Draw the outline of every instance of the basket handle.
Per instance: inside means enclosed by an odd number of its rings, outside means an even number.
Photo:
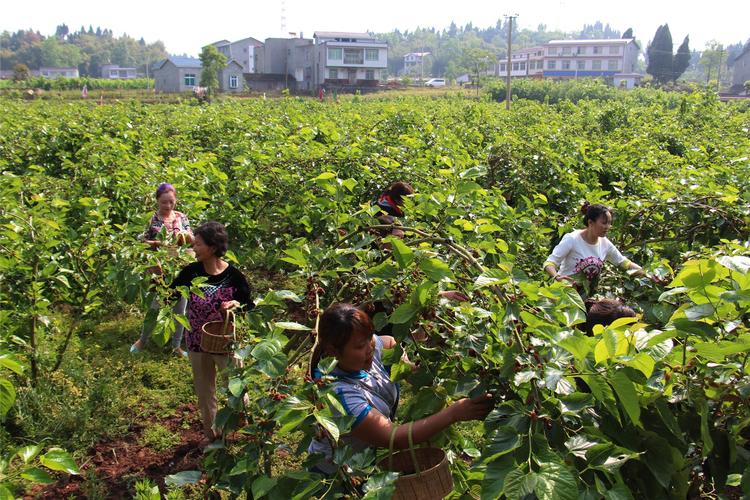
[[[227,333],[228,326],[230,322],[230,316],[233,324],[234,322],[235,317],[233,309],[227,309],[224,321],[224,323],[222,331],[222,335],[226,335]],[[233,329],[232,335],[233,339],[234,342],[234,338],[235,334]]]
[[[421,471],[417,460],[413,442],[413,436],[412,431],[414,422],[409,422],[407,431],[409,450],[415,470],[418,476],[421,476]],[[396,432],[399,427],[395,425],[392,429],[389,442],[389,470],[393,469],[392,463],[393,459],[393,450]]]

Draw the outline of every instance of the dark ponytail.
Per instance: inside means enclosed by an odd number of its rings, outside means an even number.
[[[344,348],[355,331],[372,335],[374,327],[368,315],[362,310],[348,303],[335,303],[328,307],[320,317],[316,339],[311,355],[309,374],[314,378],[319,361],[328,347],[332,347],[340,351]]]
[[[591,204],[587,201],[585,201],[580,210],[583,215],[583,225],[588,226],[588,221],[597,221],[600,217],[608,213],[612,214],[609,208],[601,204]]]

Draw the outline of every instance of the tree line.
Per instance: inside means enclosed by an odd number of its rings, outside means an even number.
[[[134,67],[145,73],[145,65],[168,57],[163,41],[148,43],[142,38],[137,40],[124,33],[121,37],[114,36],[112,30],[81,26],[79,30],[71,32],[66,23],[57,26],[54,36],[44,36],[38,31],[30,30],[19,30],[13,33],[6,31],[0,33],[0,61],[4,70],[13,70],[18,64],[33,70],[43,67],[73,67],[78,68],[80,76],[101,77],[101,67],[107,64],[113,64],[123,67]]]

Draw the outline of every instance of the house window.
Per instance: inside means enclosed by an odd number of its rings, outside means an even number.
[[[577,46],[576,52],[579,56],[580,55],[586,54],[586,47],[583,47],[579,46],[578,48]]]
[[[608,70],[610,71],[614,71],[618,69],[618,61],[616,60],[609,60],[608,63]]]
[[[118,75],[118,71],[116,70],[110,70],[110,77],[117,77]]]
[[[505,72],[506,70],[506,63],[501,63],[500,66],[500,71]]]
[[[187,86],[191,87],[196,85],[196,75],[194,74],[185,74],[184,77],[184,85]]]
[[[552,60],[548,60],[550,61],[547,61],[547,69],[552,70],[556,69],[556,61]]]
[[[565,55],[570,55],[571,53],[571,47],[563,47],[562,50],[562,54]]]
[[[379,59],[379,50],[377,49],[365,49],[365,60],[370,61],[378,61]]]
[[[232,89],[237,89],[238,87],[238,76],[236,75],[230,75],[229,80],[229,88]]]
[[[593,54],[602,54],[602,47],[598,46],[594,46],[593,49]]]
[[[514,71],[518,71],[519,69],[519,62],[518,64],[517,62],[512,64],[512,70]]]
[[[609,49],[609,54],[620,54],[620,47],[618,46],[610,46]]]
[[[557,48],[555,47],[549,47],[548,50],[548,55],[553,56],[557,55]]]
[[[578,60],[577,63],[577,69],[580,70],[585,70],[586,63],[582,60]]]
[[[570,68],[570,61],[566,60],[565,60],[561,62],[562,67],[561,69],[565,70],[569,70]]]
[[[329,79],[338,79],[338,69],[336,68],[330,68],[329,71]]]
[[[364,51],[361,49],[350,49],[346,48],[348,49],[344,49],[344,64],[364,64]]]
[[[328,59],[331,60],[342,60],[342,48],[328,48]]]
[[[525,62],[521,62],[520,65],[520,70],[526,70],[526,64]]]
[[[375,80],[375,71],[373,70],[366,70],[366,80]]]
[[[601,60],[593,60],[592,63],[592,70],[601,70]]]

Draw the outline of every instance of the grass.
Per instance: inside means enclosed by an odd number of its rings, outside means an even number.
[[[145,429],[140,443],[158,452],[165,451],[175,446],[181,442],[181,437],[164,426],[160,424],[156,424]]]

